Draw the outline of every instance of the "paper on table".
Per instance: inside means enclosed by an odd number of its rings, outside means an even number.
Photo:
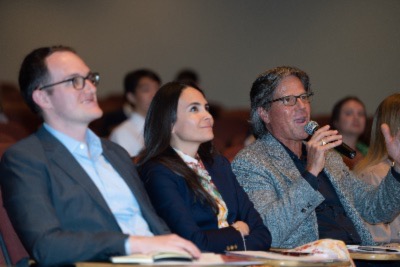
[[[163,261],[154,261],[155,256],[153,256],[158,254],[148,255],[150,254],[136,254],[125,256],[120,256],[112,257],[111,260],[114,263],[139,263],[144,265],[148,264],[153,265],[193,265],[197,266],[224,265],[252,265],[261,264],[264,262],[253,258],[245,257],[241,257],[228,255],[224,255],[212,253],[202,253],[200,259],[193,259],[193,261],[177,261],[172,258],[167,258]]]
[[[259,258],[277,260],[293,261],[312,262],[331,262],[336,261],[336,259],[332,259],[323,254],[314,254],[302,256],[297,256],[285,255],[281,253],[277,252],[254,251],[231,251],[227,253],[230,255],[245,256]]]
[[[386,254],[388,253],[393,254],[400,254],[400,249],[392,247],[380,246],[367,246],[351,245],[347,245],[347,247],[350,252],[367,253]]]
[[[210,265],[253,265],[262,264],[264,261],[256,259],[252,257],[242,256],[228,255],[224,255],[212,253],[202,253],[201,258],[192,262],[195,265],[205,265],[203,266]]]
[[[190,261],[192,261],[192,257],[190,254],[181,252],[180,253],[174,252],[155,252],[157,253],[143,254],[134,254],[123,256],[115,256],[110,258],[111,262],[116,263],[152,263],[160,261],[180,262],[185,261],[185,262]]]

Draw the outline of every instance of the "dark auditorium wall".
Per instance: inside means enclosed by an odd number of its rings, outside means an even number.
[[[92,68],[102,74],[99,96],[122,91],[122,78],[127,71],[141,67],[151,68],[159,72],[165,82],[173,78],[178,69],[189,66],[199,72],[203,86],[209,99],[230,108],[248,106],[248,91],[256,75],[263,70],[278,65],[295,65],[305,70],[311,75],[313,87],[316,93],[313,105],[314,113],[329,113],[336,100],[349,94],[357,95],[365,102],[370,115],[384,97],[400,90],[400,1],[396,0],[303,0],[83,0],[58,1],[54,0],[0,0],[0,81],[16,82],[18,69],[24,55],[35,47],[54,44],[67,44],[75,47]]]

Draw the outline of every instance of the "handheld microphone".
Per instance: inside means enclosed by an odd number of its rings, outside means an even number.
[[[349,147],[349,146],[342,142],[342,144],[333,148],[343,155],[351,159],[353,159],[356,155],[356,151]],[[304,128],[304,129],[307,134],[312,135],[320,128],[317,122],[313,121],[309,121]]]

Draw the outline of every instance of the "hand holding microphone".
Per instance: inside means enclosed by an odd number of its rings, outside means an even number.
[[[328,125],[321,127],[314,121],[310,121],[304,128],[305,132],[312,136],[307,143],[307,170],[311,173],[316,176],[321,172],[325,165],[325,152],[330,149],[333,148],[337,149],[338,148],[351,157],[354,151],[353,158],[355,155],[355,151],[350,148],[342,143],[341,135],[339,135],[337,130],[330,130]]]
[[[351,159],[353,159],[356,155],[356,151],[354,150],[344,143],[341,144],[333,148],[343,155]],[[313,121],[309,121],[305,127],[305,131],[310,135],[312,135],[320,128],[317,122]],[[322,141],[321,145],[325,145],[328,144],[324,141]]]

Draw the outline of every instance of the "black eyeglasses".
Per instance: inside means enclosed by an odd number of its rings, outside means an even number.
[[[41,90],[50,87],[60,84],[68,82],[72,82],[74,89],[78,90],[82,90],[85,86],[85,81],[88,80],[94,85],[98,85],[100,80],[100,76],[98,72],[94,73],[90,72],[86,77],[80,76],[76,76],[72,78],[58,82],[40,87],[39,90]]]
[[[297,99],[301,99],[304,102],[310,102],[313,95],[313,92],[309,92],[309,93],[302,94],[297,96],[292,95],[286,96],[269,101],[268,103],[272,103],[275,102],[280,101],[286,106],[293,106],[297,103]]]

